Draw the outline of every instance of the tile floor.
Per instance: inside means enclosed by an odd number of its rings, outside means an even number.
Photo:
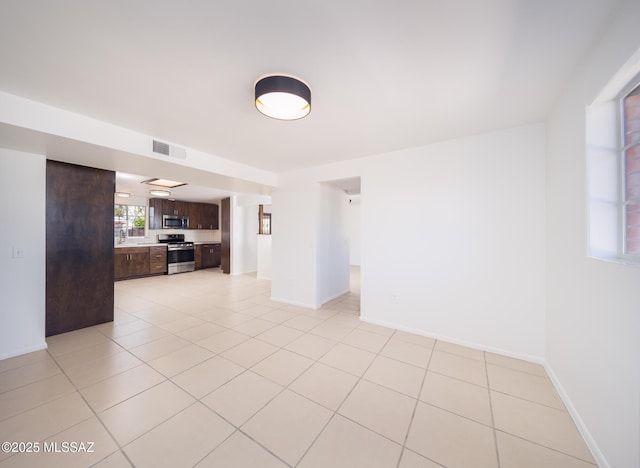
[[[595,462],[541,366],[361,322],[358,318],[359,303],[358,270],[352,272],[353,291],[314,311],[269,300],[270,283],[249,276],[229,277],[212,269],[187,274],[117,282],[115,322],[48,338],[48,350],[0,361],[0,441],[38,442],[39,453],[0,453],[0,467],[230,467],[501,467],[593,467]],[[92,451],[65,452],[63,442],[93,442]]]

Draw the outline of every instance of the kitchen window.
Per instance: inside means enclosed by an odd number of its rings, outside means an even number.
[[[114,207],[114,238],[117,240],[123,240],[130,237],[134,238],[145,237],[146,213],[146,206],[116,204]]]
[[[623,222],[622,230],[623,236],[623,256],[632,258],[640,261],[640,80],[636,80],[632,85],[633,89],[624,95],[621,104],[623,128],[621,150],[622,172],[622,195],[621,218]]]

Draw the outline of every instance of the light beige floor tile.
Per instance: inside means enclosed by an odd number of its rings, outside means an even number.
[[[397,338],[392,337],[384,347],[380,353],[385,356],[416,366],[426,369],[431,355],[431,350],[420,345],[409,342],[403,341]]]
[[[262,468],[285,468],[289,466],[280,460],[240,432],[236,432],[198,464],[196,468],[247,468],[251,467]]]
[[[261,317],[265,314],[274,311],[274,306],[270,304],[255,304],[252,306],[242,310],[242,314],[257,318]],[[249,301],[252,302],[254,301]]]
[[[336,345],[335,341],[308,333],[303,335],[286,346],[285,349],[295,352],[314,360],[317,360],[329,351],[332,347]]]
[[[0,421],[16,415],[58,398],[64,395],[75,392],[75,388],[64,374],[58,374],[51,377],[37,381],[10,391],[0,394]]]
[[[159,327],[171,333],[177,333],[199,326],[204,325],[206,322],[198,318],[190,316],[187,316],[159,325]]]
[[[226,329],[216,324],[208,323],[204,323],[191,328],[186,329],[182,331],[176,333],[176,335],[180,337],[193,343],[203,340],[225,330]]]
[[[148,364],[167,377],[172,377],[214,356],[213,353],[196,345],[189,345],[185,347],[156,359],[152,360]]]
[[[594,462],[592,456],[569,414],[565,411],[538,404],[500,393],[490,391],[495,427],[500,430],[584,460],[590,463]]]
[[[253,320],[253,317],[239,313],[231,312],[225,314],[221,314],[212,321],[221,326],[228,328],[234,327],[246,322]]]
[[[55,358],[60,367],[65,370],[74,367],[86,364],[124,351],[122,347],[110,340],[108,340],[92,346],[60,355]]]
[[[511,369],[505,367],[487,364],[487,368],[490,388],[497,391],[538,403],[564,410],[565,408],[553,385],[548,377],[536,375]]]
[[[282,323],[284,325],[305,332],[310,330],[322,323],[324,320],[316,318],[306,315],[302,314],[297,316]]]
[[[95,412],[101,412],[112,406],[119,403],[160,383],[165,380],[165,377],[147,365],[142,365],[133,368],[80,390],[80,392]]]
[[[185,317],[185,315],[173,309],[155,303],[152,307],[136,311],[132,314],[137,317],[156,326],[162,324],[171,322]]]
[[[192,404],[195,400],[187,393],[171,382],[166,381],[98,414],[99,417],[120,445],[124,446],[169,418]]]
[[[0,360],[0,373],[4,372],[30,364],[40,361],[50,359],[50,356],[46,349],[41,350],[25,354],[6,359]]]
[[[491,411],[488,392],[487,388],[468,383],[463,381],[432,372],[427,372],[420,396],[420,400],[430,404],[487,425],[492,425]]]
[[[540,467],[549,468],[593,468],[597,466],[562,453],[533,443],[497,430],[496,434],[501,468],[536,468]]]
[[[361,321],[358,327],[361,330],[378,334],[388,337],[392,336],[396,330],[391,328],[385,327],[378,325]]]
[[[413,398],[417,398],[425,375],[425,370],[421,368],[399,361],[382,356],[378,356],[364,374],[363,378],[393,390],[397,391]]]
[[[224,357],[246,368],[250,368],[254,365],[278,350],[278,348],[272,345],[256,339],[250,339],[220,354]]]
[[[389,336],[367,331],[360,327],[355,329],[342,339],[342,343],[369,351],[370,352],[377,353],[382,349],[389,339]]]
[[[320,362],[360,377],[366,370],[376,357],[374,353],[340,343],[338,343],[320,359]]]
[[[231,327],[236,331],[243,334],[254,337],[259,334],[264,332],[275,326],[275,323],[265,320],[258,318],[252,318],[252,319],[241,323],[238,325]]]
[[[394,391],[366,381],[360,380],[338,411],[342,415],[400,444],[404,443],[416,402],[416,400]]]
[[[99,325],[95,327],[95,330],[99,331],[107,337],[113,339],[122,337],[140,331],[144,329],[153,327],[153,325],[130,315],[132,319],[127,321],[124,323],[110,322]]]
[[[393,334],[393,338],[400,339],[400,340],[420,345],[433,350],[436,340],[423,336],[398,330]]]
[[[260,316],[261,319],[270,321],[279,324],[286,321],[291,319],[298,315],[296,313],[280,309],[275,309]]]
[[[115,338],[114,341],[126,349],[130,349],[153,341],[170,334],[167,331],[155,326],[153,326],[121,337]]]
[[[38,466],[50,468],[83,468],[92,465],[108,456],[119,448],[97,418],[94,416],[40,443],[40,451],[36,453],[25,453],[16,455],[2,464],[3,468],[8,467],[34,467]]]
[[[311,330],[310,333],[319,336],[332,340],[337,341],[343,339],[347,335],[353,331],[354,327],[349,325],[344,325],[340,323],[332,323],[329,319]]]
[[[369,430],[337,414],[330,422],[302,460],[298,466],[302,468],[306,467],[313,468],[319,467],[346,468],[358,467],[379,468],[395,467],[400,456],[401,446],[392,442]]]
[[[0,425],[0,441],[41,441],[89,418],[94,414],[76,391],[5,420]],[[0,452],[0,460],[7,458],[10,454]]]
[[[358,379],[352,375],[321,363],[317,363],[312,366],[293,382],[288,388],[334,411],[338,408],[355,385]]]
[[[204,397],[201,401],[236,426],[240,426],[245,422],[279,393],[283,387],[250,371],[246,371],[208,395]]]
[[[56,363],[50,358],[38,361],[0,373],[0,394],[53,376],[62,372]]]
[[[199,399],[227,382],[244,371],[244,368],[233,362],[220,356],[215,356],[173,377],[172,381],[188,392],[192,395]]]
[[[215,353],[220,353],[250,339],[250,337],[229,329],[220,332],[203,340],[197,342],[198,345],[207,349]]]
[[[446,352],[471,359],[478,360],[484,362],[485,360],[484,351],[479,350],[455,344],[444,341],[438,340],[435,345],[435,350]]]
[[[132,466],[129,462],[124,455],[120,449],[111,455],[107,457],[100,462],[92,466],[92,468],[131,468]]]
[[[146,362],[153,360],[189,345],[188,341],[173,335],[169,335],[143,345],[130,349],[131,353],[140,359]]]
[[[242,426],[242,431],[288,463],[292,465],[297,463],[327,423],[332,415],[330,411],[311,401],[288,390],[284,390],[265,407]]]
[[[472,383],[486,387],[487,383],[485,363],[480,361],[463,357],[453,354],[436,350],[434,351],[429,364],[429,370]]]
[[[163,467],[172,468],[180,466],[193,466],[230,435],[234,432],[234,428],[201,403],[197,402],[126,446],[124,450],[135,466]]]
[[[304,334],[303,332],[296,329],[278,325],[256,336],[256,338],[276,346],[281,347],[285,346]]]
[[[86,348],[108,340],[103,334],[91,327],[53,336],[47,337],[48,350],[51,355],[55,357],[63,354],[85,348]]]
[[[524,372],[541,376],[547,376],[547,375],[543,366],[539,364],[522,360],[496,354],[485,352],[486,362],[492,364]]]
[[[416,411],[406,443],[408,448],[445,466],[451,467],[498,468],[493,429],[470,420],[432,406],[419,402]]]
[[[68,377],[77,388],[83,388],[91,385],[144,363],[128,352],[124,351],[100,359],[66,369],[66,373]]]
[[[313,360],[286,350],[282,349],[252,367],[253,371],[281,385],[286,386],[288,385],[313,364]]]
[[[440,468],[443,466],[436,463],[412,451],[405,448],[403,452],[401,460],[398,468]]]

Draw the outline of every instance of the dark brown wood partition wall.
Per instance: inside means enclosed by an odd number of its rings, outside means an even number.
[[[113,219],[115,180],[114,172],[48,160],[46,168],[46,337],[114,320],[114,248]]]
[[[230,274],[230,244],[231,240],[230,231],[230,198],[221,199],[221,268],[223,273]]]

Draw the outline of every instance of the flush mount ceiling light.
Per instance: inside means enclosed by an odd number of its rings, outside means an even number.
[[[150,185],[166,187],[167,188],[173,188],[181,186],[187,185],[187,183],[169,180],[167,179],[153,178],[151,179],[145,180],[140,183],[142,183]]]
[[[154,189],[150,190],[149,189],[149,194],[159,197],[167,197],[171,195],[171,192],[166,190]]]
[[[123,198],[127,198],[130,197],[130,193],[126,192],[121,192],[120,190],[119,192],[115,192],[116,196]]]
[[[308,86],[300,80],[294,77],[282,75],[269,75],[258,80],[255,85],[255,106],[262,113],[270,117],[281,120],[294,120],[302,118],[309,114],[311,109],[311,92]]]

